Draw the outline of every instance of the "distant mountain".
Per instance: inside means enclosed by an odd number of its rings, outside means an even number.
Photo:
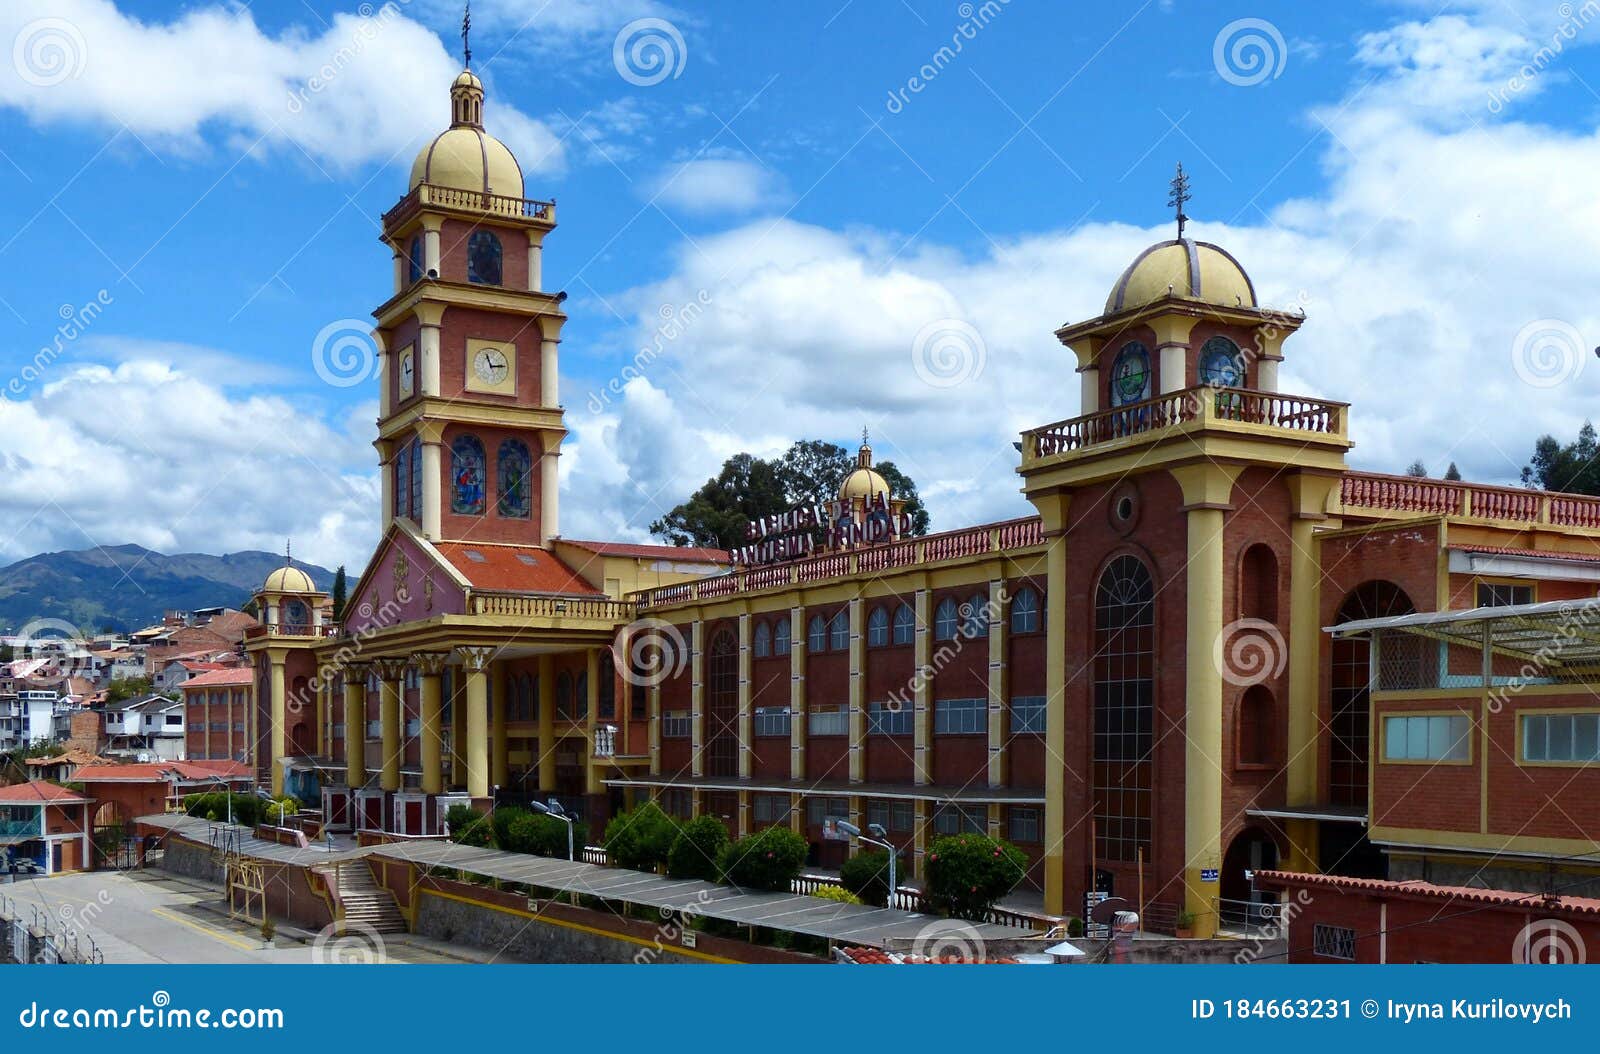
[[[107,627],[129,631],[158,621],[166,610],[243,605],[271,571],[283,565],[283,555],[259,551],[245,551],[218,556],[194,553],[167,556],[136,545],[117,546],[42,554],[0,568],[0,632],[15,633],[36,618],[62,619],[92,631]],[[321,590],[331,588],[333,574],[328,569],[295,561]]]

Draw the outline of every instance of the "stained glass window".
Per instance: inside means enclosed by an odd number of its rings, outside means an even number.
[[[1149,351],[1139,342],[1131,342],[1122,348],[1114,360],[1110,381],[1111,402],[1114,407],[1142,401],[1149,398],[1151,373]]]
[[[1200,358],[1199,375],[1200,383],[1204,385],[1235,388],[1244,386],[1246,382],[1246,369],[1242,352],[1232,340],[1223,336],[1215,336],[1206,341],[1202,348]]]
[[[529,481],[531,461],[527,445],[519,440],[509,439],[500,444],[497,460],[498,488],[498,512],[501,517],[528,518],[531,514],[531,503]]]
[[[411,240],[407,254],[408,272],[408,282],[413,283],[419,280],[423,273],[423,239],[421,235],[416,235]]]
[[[1093,660],[1093,783],[1096,854],[1102,860],[1135,861],[1139,848],[1149,855],[1152,831],[1154,678],[1155,670],[1154,587],[1148,570],[1135,556],[1123,555],[1113,560],[1100,577],[1095,596],[1095,630]]]
[[[456,438],[452,444],[452,512],[461,515],[482,515],[485,510],[485,453],[481,441],[474,435],[463,435]]]
[[[477,284],[502,285],[502,248],[499,238],[489,231],[479,230],[470,235],[468,249],[468,280]]]

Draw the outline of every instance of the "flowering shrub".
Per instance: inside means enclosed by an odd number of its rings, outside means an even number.
[[[811,895],[820,898],[846,904],[861,904],[862,900],[844,887],[837,885],[824,885],[817,888]]]
[[[725,882],[746,889],[763,891],[786,892],[803,867],[808,849],[806,840],[786,827],[774,826],[741,839],[724,848],[719,859],[719,867]]]
[[[993,904],[1012,890],[1024,878],[1027,862],[1024,853],[1005,842],[974,833],[936,839],[930,847],[925,865],[927,883],[926,896],[932,909],[945,914],[981,922]]]
[[[678,831],[677,823],[652,802],[645,802],[632,810],[618,814],[606,825],[604,845],[613,863],[621,867],[655,873],[659,865],[666,863]]]

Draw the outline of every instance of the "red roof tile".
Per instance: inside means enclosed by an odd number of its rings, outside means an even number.
[[[1401,881],[1270,870],[1254,871],[1257,880],[1273,887],[1301,885],[1332,889],[1339,892],[1353,892],[1420,899],[1432,899],[1477,904],[1525,908],[1535,906],[1546,911],[1563,911],[1587,915],[1600,915],[1600,899],[1564,896],[1546,900],[1542,894],[1487,888],[1444,886],[1413,880]]]
[[[1588,553],[1550,550],[1535,550],[1502,546],[1471,544],[1446,545],[1451,550],[1498,555],[1504,555],[1540,559],[1590,561],[1600,561],[1600,552],[1592,552]]]
[[[75,778],[87,784],[106,782],[166,782],[174,773],[181,781],[211,780],[221,777],[232,780],[249,777],[252,773],[248,766],[235,762],[195,762],[167,761],[159,762],[97,766],[77,771]]]
[[[240,685],[251,685],[254,680],[254,670],[250,667],[218,667],[190,678],[181,685],[182,689],[199,688],[215,686]]]
[[[551,594],[602,595],[548,550],[536,547],[457,542],[434,543],[440,553],[478,589]]]
[[[34,781],[0,788],[0,802],[17,803],[59,803],[86,802],[90,800],[68,789],[47,781]]]
[[[721,564],[731,564],[731,555],[725,550],[712,548],[665,545],[588,541],[560,538],[560,542],[604,556],[675,560],[691,562],[707,562]]]

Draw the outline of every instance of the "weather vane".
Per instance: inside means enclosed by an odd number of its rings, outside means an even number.
[[[469,41],[469,36],[471,23],[470,18],[470,0],[465,3],[461,34],[463,43],[464,63],[465,67],[470,69],[471,53]]]
[[[862,432],[862,445],[864,446],[868,445],[868,428],[864,425]]]
[[[1177,166],[1176,173],[1171,183],[1168,205],[1176,209],[1177,231],[1177,239],[1182,240],[1184,233],[1184,226],[1189,218],[1184,211],[1184,204],[1192,198],[1189,189],[1189,179],[1179,162]]]
[[[292,567],[291,544],[291,539],[286,539],[285,552],[285,567]]]

